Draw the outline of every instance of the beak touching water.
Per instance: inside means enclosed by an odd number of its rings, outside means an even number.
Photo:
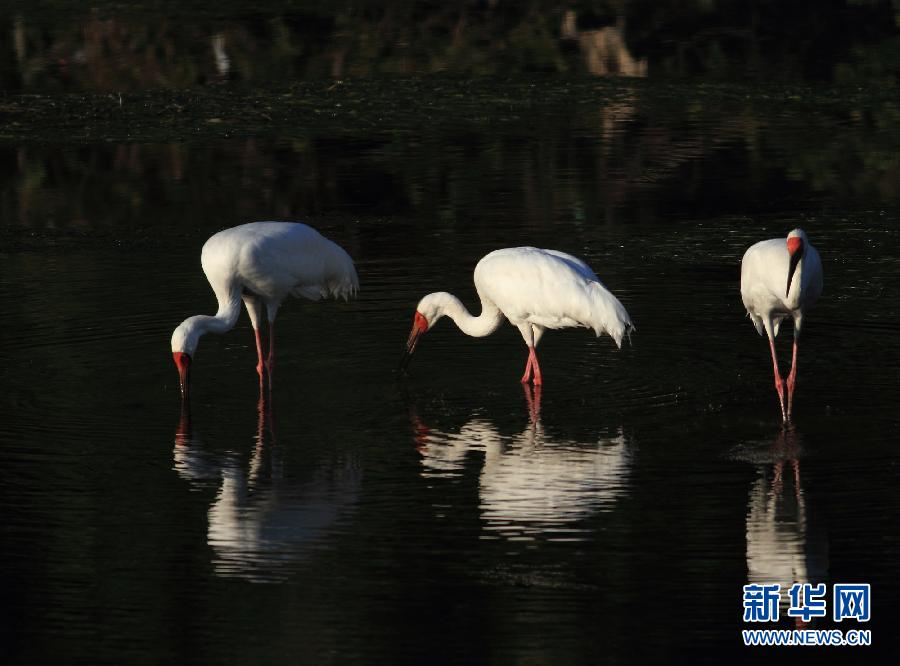
[[[787,245],[790,256],[789,270],[787,280],[786,292],[785,299],[789,294],[792,280],[797,267],[803,255],[803,242],[801,238],[797,237],[792,237],[787,239]]]
[[[411,361],[412,355],[417,345],[420,336],[428,330],[428,323],[425,317],[417,311],[415,314],[413,324],[399,368],[400,371],[405,371]]]
[[[173,352],[173,358],[179,373],[181,395],[183,400],[187,398],[189,394],[191,357],[187,354],[182,352]]]

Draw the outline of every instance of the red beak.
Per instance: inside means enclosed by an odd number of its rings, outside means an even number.
[[[173,358],[179,373],[180,387],[182,399],[186,399],[189,395],[190,375],[191,358],[188,354],[181,352],[173,352]]]
[[[419,340],[420,336],[428,330],[428,323],[425,317],[417,311],[414,317],[413,326],[406,345],[406,349],[400,363],[400,371],[405,370],[409,363]]]

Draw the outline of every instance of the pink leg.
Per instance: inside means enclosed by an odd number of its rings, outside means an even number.
[[[526,366],[525,371],[520,381],[524,384],[529,382],[531,377],[532,367],[532,357],[533,359],[532,350],[533,348],[529,347],[529,354]]]
[[[261,384],[263,379],[264,366],[262,346],[261,335],[259,329],[254,329],[255,338],[256,344],[256,348],[258,356],[258,362],[256,369],[259,375]]]
[[[792,360],[791,370],[787,379],[788,397],[787,420],[791,420],[793,397],[796,381],[798,345],[795,337],[793,345]]]
[[[269,325],[269,351],[266,364],[269,375],[269,387],[271,390],[274,365],[274,320]]]
[[[533,383],[536,387],[542,385],[542,375],[539,364],[535,349],[531,346],[530,352],[532,359],[532,364],[534,375],[533,379]]]
[[[769,339],[773,363],[775,382],[775,387],[779,397],[783,420],[786,423],[788,419],[785,411],[784,398],[784,383],[780,375],[773,339]]]

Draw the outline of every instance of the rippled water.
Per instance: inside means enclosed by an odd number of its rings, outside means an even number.
[[[859,657],[856,652],[742,650],[741,586],[749,582],[871,582],[873,647],[863,656],[892,663],[900,560],[897,433],[900,244],[894,104],[843,97],[845,91],[743,87],[716,88],[611,84],[606,102],[510,111],[510,117],[438,118],[433,126],[402,110],[365,138],[325,126],[286,138],[251,137],[171,144],[0,142],[0,361],[0,511],[2,515],[0,657],[12,663],[234,662],[239,663],[613,663]],[[272,397],[258,395],[253,337],[245,317],[230,334],[204,337],[195,361],[191,412],[182,412],[169,347],[170,332],[184,318],[216,307],[198,264],[204,238],[224,226],[265,218],[306,220],[346,248],[358,263],[361,297],[352,303],[287,302],[278,317],[279,366]],[[466,338],[446,319],[422,339],[406,378],[395,373],[417,300],[427,292],[446,289],[476,308],[472,269],[480,257],[498,247],[526,244],[559,249],[584,258],[629,310],[638,330],[622,350],[581,330],[549,332],[541,342],[542,390],[519,385],[526,349],[511,325],[484,339]],[[804,324],[793,429],[782,430],[766,344],[746,318],[738,290],[740,257],[749,245],[801,225],[822,256],[826,290]],[[790,334],[777,341],[786,365]]]
[[[443,658],[627,659],[635,652],[661,658],[673,650],[736,651],[741,615],[740,586],[748,581],[870,581],[880,601],[896,591],[896,351],[889,342],[896,334],[897,245],[883,216],[863,212],[811,218],[804,224],[823,256],[827,288],[802,341],[795,431],[780,428],[765,343],[744,317],[736,285],[741,251],[756,238],[783,233],[793,219],[718,219],[628,227],[460,228],[445,236],[419,221],[393,224],[363,218],[319,224],[357,257],[363,291],[351,304],[290,302],[278,318],[281,361],[270,409],[259,406],[251,332],[245,321],[227,336],[204,338],[197,360],[191,418],[180,414],[176,375],[167,349],[170,330],[185,315],[214,307],[196,263],[201,237],[121,248],[103,238],[59,248],[27,248],[5,255],[1,293],[8,317],[3,403],[5,554],[10,631],[7,648],[32,660],[64,655],[93,661],[149,653],[161,659],[429,659],[438,646]],[[444,322],[424,338],[405,382],[392,374],[419,294],[444,287],[474,306],[470,267],[491,247],[525,241],[568,249],[586,258],[627,306],[639,328],[630,347],[576,331],[550,332],[540,346],[546,384],[538,396],[517,383],[526,353],[512,326],[484,340],[469,339]],[[876,602],[875,640],[892,615],[890,604]]]

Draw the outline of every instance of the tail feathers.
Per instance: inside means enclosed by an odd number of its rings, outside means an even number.
[[[600,283],[593,282],[589,285],[591,301],[590,326],[598,337],[605,332],[614,340],[618,348],[621,348],[623,338],[627,335],[630,343],[631,333],[637,330],[627,312],[619,300]]]
[[[324,268],[321,275],[317,279],[318,284],[309,284],[295,287],[292,295],[316,301],[326,298],[342,299],[348,301],[357,295],[359,288],[358,276],[352,259],[340,246],[328,240],[322,251],[325,255]]]
[[[348,254],[346,257],[346,263],[338,280],[333,283],[332,290],[333,297],[338,298],[342,298],[346,301],[357,296],[359,289],[359,285],[358,276],[354,265]]]
[[[359,289],[359,285],[358,276],[352,259],[347,252],[335,244],[335,267],[333,280],[329,283],[330,289],[330,295],[335,298],[341,298],[346,301],[356,296]]]
[[[757,331],[760,336],[766,336],[766,327],[763,318],[755,314],[748,311],[748,314]],[[780,325],[786,316],[773,316],[771,321],[772,323],[772,336],[773,338],[777,337],[780,329]]]
[[[765,335],[762,319],[753,315],[749,310],[747,314],[756,328],[758,334],[761,336]]]
[[[335,298],[342,298],[345,302],[357,296],[359,288],[355,273],[354,271],[353,280],[346,280],[336,284],[332,285],[331,296]]]
[[[304,286],[295,288],[292,293],[296,297],[301,297],[312,301],[316,301],[326,298],[343,299],[345,302],[356,296],[358,292],[358,282],[355,280],[346,280],[330,281],[320,285]]]

